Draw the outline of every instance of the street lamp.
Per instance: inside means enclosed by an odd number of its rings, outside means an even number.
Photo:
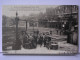
[[[17,50],[21,49],[21,41],[19,40],[18,29],[18,25],[19,19],[17,11],[16,14],[16,19],[15,17],[16,25],[16,38],[13,48],[13,50]]]

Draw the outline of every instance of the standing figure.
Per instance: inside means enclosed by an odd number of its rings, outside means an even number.
[[[50,29],[50,35],[52,35],[52,31]]]
[[[57,33],[58,35],[58,29],[56,29]]]
[[[43,41],[43,37],[44,36],[40,35],[39,40],[40,48],[42,45]]]
[[[47,36],[45,34],[44,39],[44,48],[46,46]]]

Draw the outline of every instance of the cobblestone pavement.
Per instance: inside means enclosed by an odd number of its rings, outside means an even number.
[[[45,28],[43,31],[43,28],[40,28],[39,30],[44,32],[47,31],[48,31],[52,30],[53,32],[52,36],[57,39],[58,45],[58,49],[56,50],[50,50],[45,47],[42,46],[41,48],[38,44],[37,47],[38,48],[32,49],[24,49],[22,46],[21,50],[13,50],[3,51],[8,53],[6,54],[73,54],[78,52],[78,46],[76,45],[70,44],[65,41],[67,40],[62,40],[62,38],[68,38],[66,36],[62,35],[58,35],[56,34],[56,30],[54,29]]]
[[[24,49],[22,46],[21,50],[12,50],[6,51],[8,55],[9,54],[72,54],[77,53],[78,49],[78,47],[74,45],[67,43],[65,41],[63,42],[58,42],[58,50],[50,50],[45,47],[41,46],[41,48],[38,44],[37,48],[33,49]]]
[[[62,41],[64,42],[59,42],[58,45],[59,45],[58,49],[64,51],[66,51],[68,53],[78,53],[78,46],[76,45],[71,44],[66,42],[67,41]]]

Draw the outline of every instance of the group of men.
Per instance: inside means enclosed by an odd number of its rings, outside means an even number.
[[[36,40],[34,36],[32,35],[34,34],[29,34],[25,32],[24,32],[22,36],[22,44],[24,48],[30,48],[28,49],[32,48],[36,48]]]
[[[27,48],[31,48],[35,47],[36,49],[37,45],[40,45],[40,47],[43,45],[45,47],[48,45],[51,40],[51,38],[49,34],[45,33],[39,33],[38,35],[32,34],[27,34],[25,31],[22,35],[23,40],[22,38],[22,44],[24,48],[29,47]],[[26,44],[27,44],[27,45],[26,46]]]
[[[39,35],[38,40],[38,44],[40,44],[40,48],[43,44],[45,48],[49,43],[51,40],[51,38],[49,34],[43,33]]]

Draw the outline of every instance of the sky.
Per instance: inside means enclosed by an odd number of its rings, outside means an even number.
[[[18,12],[18,16],[29,16],[31,14],[37,14],[41,12],[43,12],[43,14],[46,10],[46,8],[54,8],[58,6],[59,5],[3,5],[2,8],[2,15],[5,15],[9,17],[15,17],[16,15],[16,10]]]

